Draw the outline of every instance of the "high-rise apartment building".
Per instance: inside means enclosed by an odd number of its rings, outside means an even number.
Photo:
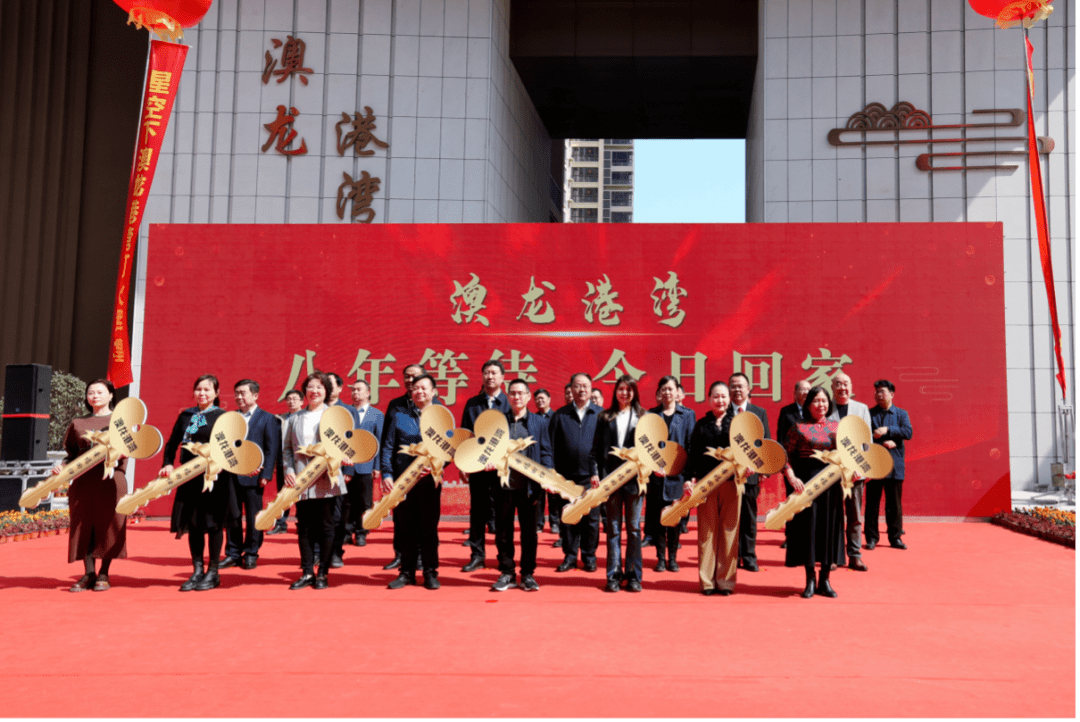
[[[564,222],[578,223],[595,222],[629,223],[633,221],[633,155],[634,141],[630,139],[599,139],[595,140],[566,140],[566,169],[564,187]]]

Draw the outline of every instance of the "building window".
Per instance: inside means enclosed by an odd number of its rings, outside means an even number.
[[[616,211],[611,214],[611,223],[632,223],[632,212],[620,212]]]
[[[594,203],[598,201],[598,188],[573,188],[571,199],[574,202],[583,202]]]
[[[634,141],[631,139],[606,139],[605,143],[609,145],[631,145]]]
[[[633,165],[633,151],[612,151],[612,158],[611,162],[612,166],[629,166]]]
[[[599,159],[599,150],[595,147],[574,147],[572,153],[572,159],[576,161],[593,162],[597,162]]]
[[[575,208],[571,210],[571,222],[576,223],[593,223],[597,222],[598,216],[597,208]]]
[[[599,169],[595,167],[591,167],[587,168],[572,168],[572,181],[579,182],[597,182]]]
[[[611,202],[613,206],[632,206],[632,192],[626,191],[614,191],[611,195]]]
[[[616,171],[612,173],[610,183],[613,185],[632,185],[632,179],[633,173],[630,171]]]

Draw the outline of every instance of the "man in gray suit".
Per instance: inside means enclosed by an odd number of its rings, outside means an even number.
[[[861,558],[861,540],[863,524],[863,512],[862,508],[865,480],[857,477],[850,497],[844,500],[846,523],[846,554],[849,568],[859,571],[867,571],[867,567]],[[848,415],[858,416],[865,422],[868,428],[872,428],[868,406],[851,398],[852,390],[852,382],[849,376],[840,370],[830,378],[835,409],[828,419],[838,421]],[[840,543],[838,562],[842,566],[845,562],[845,544],[842,536]]]

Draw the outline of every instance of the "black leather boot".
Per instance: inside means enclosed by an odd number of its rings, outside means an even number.
[[[806,570],[806,587],[801,596],[805,599],[811,599],[815,594],[815,576],[813,567],[811,567]]]
[[[836,598],[838,595],[829,583],[829,571],[823,567],[820,573],[816,591],[815,592],[816,595],[824,596],[830,598]]]
[[[676,559],[676,549],[670,549],[668,554],[667,571],[674,572],[680,571],[680,567]]]
[[[212,566],[195,586],[194,589],[197,591],[206,591],[219,587],[221,582],[217,567]]]
[[[191,591],[195,588],[198,583],[202,581],[204,574],[204,565],[202,560],[194,561],[193,562],[194,573],[180,586],[180,591],[184,592]]]

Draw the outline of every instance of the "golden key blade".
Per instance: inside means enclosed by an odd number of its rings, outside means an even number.
[[[329,470],[343,462],[358,464],[367,462],[377,454],[378,442],[369,431],[354,429],[352,416],[348,410],[341,406],[331,406],[324,411],[318,423],[319,442],[306,450],[313,452],[311,460],[297,478],[294,487],[283,486],[276,498],[256,516],[256,529],[267,532],[283,514],[299,499],[303,492]]]
[[[521,453],[515,452],[508,456],[508,468],[515,470],[540,484],[546,491],[557,494],[564,499],[573,502],[580,498],[585,491],[585,487],[572,483],[553,470],[543,466]]]
[[[626,461],[600,482],[597,488],[586,491],[584,495],[563,508],[561,519],[563,523],[572,525],[577,523],[590,511],[606,501],[617,489],[639,476],[639,464],[632,461]]]
[[[76,458],[62,469],[59,474],[48,477],[24,492],[19,500],[19,507],[30,508],[35,507],[51,493],[70,484],[73,480],[93,466],[106,460],[108,453],[108,448],[102,444],[94,444],[91,448]]]
[[[695,484],[689,495],[685,495],[674,503],[664,508],[661,515],[661,525],[671,527],[676,526],[694,508],[702,504],[711,493],[734,476],[737,467],[733,463],[725,461],[713,469]],[[740,416],[753,416],[753,414],[740,414]]]
[[[206,471],[210,463],[208,459],[201,455],[172,470],[168,477],[155,479],[142,488],[122,497],[116,507],[116,514],[129,515],[139,508],[154,500],[172,492],[177,487],[195,478]]]
[[[362,523],[365,530],[371,531],[380,527],[382,522],[396,506],[400,504],[408,493],[424,475],[423,468],[432,462],[425,456],[418,456],[394,482],[391,491],[387,494],[383,495],[375,505],[363,515]]]
[[[805,484],[804,491],[791,496],[766,515],[765,524],[766,528],[772,530],[779,530],[798,513],[809,507],[815,499],[831,486],[843,478],[843,472],[840,467],[834,464],[829,464]]]

